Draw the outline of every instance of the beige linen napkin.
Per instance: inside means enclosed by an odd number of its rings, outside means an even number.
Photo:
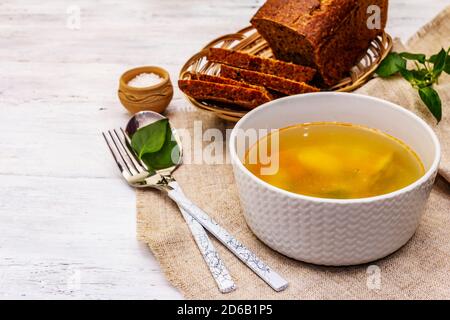
[[[247,226],[242,214],[231,168],[229,165],[184,165],[176,172],[176,177],[187,195],[290,282],[290,286],[285,292],[276,293],[219,244],[215,241],[216,246],[238,287],[237,291],[226,295],[220,294],[177,207],[166,197],[156,191],[137,190],[137,214],[139,239],[147,243],[170,282],[188,299],[438,299],[450,299],[450,187],[446,180],[440,179],[434,189],[422,222],[414,238],[403,248],[389,257],[374,263],[377,267],[361,266],[341,268],[318,267],[289,259],[275,252],[256,239]],[[365,94],[376,95],[408,107],[421,114],[431,125],[435,123],[418,100],[417,93],[409,89],[409,85],[400,79],[384,80],[374,79],[359,91]],[[407,45],[409,50],[418,50],[432,53],[442,46],[448,44],[450,9],[448,9],[416,35]],[[167,114],[175,127],[187,129],[193,133],[194,120],[202,121],[203,128],[217,128],[223,132],[229,124],[219,120],[212,115],[199,111],[177,112]],[[441,173],[448,178],[450,153],[448,124],[450,113],[447,107],[449,100],[449,80],[447,76],[438,89],[444,101],[444,120],[436,129],[443,145],[444,157]],[[381,280],[378,287],[377,279]]]

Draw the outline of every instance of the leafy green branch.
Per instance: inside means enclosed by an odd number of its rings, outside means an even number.
[[[381,63],[376,72],[380,77],[385,78],[398,74],[410,83],[412,87],[418,90],[420,98],[425,104],[439,123],[442,119],[442,102],[437,92],[432,86],[439,83],[439,79],[443,72],[450,74],[450,47],[447,51],[443,49],[437,54],[427,58],[425,54],[404,52],[400,53],[394,52],[389,54]],[[414,69],[408,69],[408,61],[413,61]]]

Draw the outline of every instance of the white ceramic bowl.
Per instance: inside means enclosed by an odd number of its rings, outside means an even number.
[[[247,223],[258,238],[276,251],[295,259],[320,265],[341,266],[367,263],[387,256],[405,245],[414,234],[418,226],[437,174],[441,151],[438,139],[430,127],[417,116],[401,107],[386,101],[366,96],[342,93],[317,93],[288,97],[271,102],[254,110],[241,119],[233,130],[230,141],[230,154],[236,180]],[[357,124],[381,130],[403,141],[415,150],[425,165],[426,173],[421,179],[401,190],[386,195],[364,199],[344,200],[322,199],[294,194],[270,185],[253,175],[242,163],[243,150],[237,150],[238,142],[248,129],[278,129],[301,123],[334,121]]]

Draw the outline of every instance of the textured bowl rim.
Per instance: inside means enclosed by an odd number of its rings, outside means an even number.
[[[230,143],[229,148],[231,163],[236,166],[241,170],[255,182],[272,191],[297,200],[309,201],[319,203],[342,204],[352,204],[369,203],[394,198],[407,193],[413,190],[427,181],[437,172],[441,158],[441,148],[439,140],[435,133],[425,121],[412,112],[396,104],[379,98],[353,93],[329,92],[323,92],[319,93],[313,93],[289,96],[266,103],[246,114],[236,125],[233,129],[230,136]],[[378,196],[366,198],[348,199],[332,199],[307,196],[291,192],[274,186],[257,177],[245,167],[239,158],[236,149],[236,142],[237,132],[241,125],[256,113],[261,112],[265,109],[277,104],[281,101],[292,100],[300,100],[306,97],[317,96],[327,96],[331,98],[345,95],[346,97],[351,96],[363,99],[371,100],[378,103],[386,105],[402,113],[418,122],[429,134],[433,142],[436,151],[434,155],[434,160],[428,171],[419,179],[413,183],[399,190],[386,194]]]
[[[121,76],[119,81],[121,86],[129,91],[143,93],[155,90],[160,88],[166,85],[170,80],[170,76],[168,71],[161,67],[157,66],[142,66],[140,67],[136,67],[128,70],[124,72]],[[128,81],[125,81],[125,79],[129,74],[134,72],[145,73],[154,73],[160,76],[162,79],[161,81],[153,85],[146,87],[133,87],[128,85]]]

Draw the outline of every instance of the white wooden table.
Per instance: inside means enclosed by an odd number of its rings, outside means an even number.
[[[133,66],[153,64],[167,68],[175,81],[179,69],[187,58],[211,39],[247,25],[250,18],[263,0],[132,0],[128,1],[110,0],[1,0],[0,5],[0,299],[64,299],[71,298],[94,299],[166,299],[181,298],[178,292],[168,284],[149,250],[135,239],[135,194],[120,178],[99,134],[101,130],[123,125],[129,116],[121,107],[116,96],[118,78],[122,72]],[[389,32],[405,40],[448,4],[450,0],[391,0]],[[171,109],[187,105],[177,91]],[[76,30],[78,9],[80,12],[80,29]]]

